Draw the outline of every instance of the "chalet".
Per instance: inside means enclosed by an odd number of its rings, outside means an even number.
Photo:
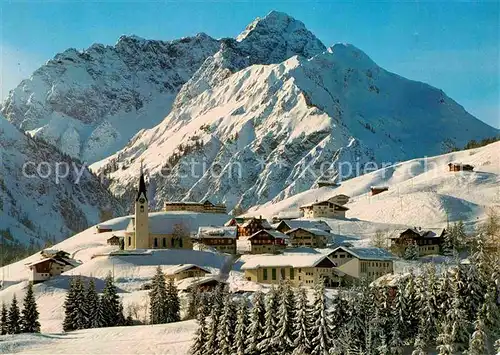
[[[297,219],[302,217],[302,213],[298,211],[294,212],[282,212],[277,215],[272,217],[272,222],[273,224],[277,224],[281,222],[282,221],[287,221]]]
[[[244,237],[240,238],[240,248],[251,254],[264,254],[268,253],[273,254],[278,253],[283,251],[286,247],[288,236],[278,231],[272,230],[261,230],[256,232],[252,235],[248,237]]]
[[[232,254],[236,254],[236,248],[237,228],[236,226],[222,227],[213,227],[199,227],[198,232],[195,238],[198,242],[204,245],[214,248],[220,252]]]
[[[390,253],[384,249],[380,248],[367,248],[357,247],[351,248],[339,246],[328,253],[328,257],[337,265],[337,269],[352,279],[367,279],[372,281],[388,273],[393,273],[393,260],[396,258]]]
[[[331,201],[335,201],[335,197],[323,201],[319,201],[301,206],[300,209],[303,213],[305,218],[345,218],[345,214],[349,209],[341,204]]]
[[[333,236],[332,234],[326,231],[320,229],[312,228],[300,228],[291,229],[285,233],[289,236],[289,244],[293,247],[298,247],[303,246],[317,248],[325,248],[330,240]]]
[[[204,277],[196,278],[188,278],[181,280],[177,282],[176,286],[179,291],[189,292],[195,288],[199,292],[210,292],[214,290],[218,285],[227,285],[224,281],[220,280],[217,275],[209,275]]]
[[[241,223],[236,223],[237,229],[237,238],[248,236],[246,237],[251,236],[259,231],[266,230],[272,230],[271,226],[267,220],[260,217],[259,218],[251,217],[252,218],[247,218]]]
[[[203,202],[194,202],[190,201],[184,202],[182,201],[166,202],[164,206],[164,210],[168,212],[171,211],[188,211],[192,212],[205,213],[226,214],[226,206],[222,204],[214,204],[207,200]]]
[[[51,277],[55,276],[60,275],[64,272],[70,270],[76,266],[70,261],[64,258],[49,258],[51,257],[38,260],[28,264],[27,263],[27,267],[32,271],[30,275],[29,280],[35,283],[43,282]]]
[[[113,235],[113,236],[107,239],[107,244],[113,246],[120,246],[123,242],[123,238],[115,235]]]
[[[330,232],[331,230],[330,226],[325,222],[320,220],[318,221],[304,220],[285,220],[287,221],[282,221],[275,225],[273,225],[274,229],[275,229],[283,233],[285,233],[293,229],[301,228],[308,229],[317,229],[325,231]]]
[[[435,254],[439,254],[444,241],[444,236],[446,232],[445,228],[437,229],[423,230],[420,228],[414,227],[416,228],[411,228],[401,231],[395,231],[395,236],[390,238],[391,242],[391,248],[397,251],[401,254],[403,254],[405,249],[411,244],[414,244],[418,246],[419,254],[421,256]]]
[[[97,233],[113,232],[111,231],[113,231],[111,227],[110,226],[102,225],[97,225],[96,228]]]
[[[381,193],[389,190],[389,187],[385,186],[372,186],[370,187],[371,195],[374,196]]]
[[[473,171],[474,167],[472,165],[459,163],[449,163],[448,166],[450,172],[465,171]]]
[[[169,269],[164,270],[166,279],[174,279],[175,281],[179,281],[188,278],[194,278],[192,277],[200,278],[205,276],[211,274],[211,271],[203,267],[193,264],[181,264],[176,266],[168,268]]]
[[[310,286],[322,280],[327,287],[336,287],[341,285],[341,278],[335,267],[337,265],[324,254],[284,254],[286,255],[258,256],[250,258],[243,264],[242,269],[244,272],[246,280],[256,282],[267,284],[277,284],[283,280],[288,280],[295,286],[301,285]]]
[[[319,182],[318,180],[316,184],[317,188],[326,187],[339,187],[340,185],[340,184],[334,181],[320,180]]]

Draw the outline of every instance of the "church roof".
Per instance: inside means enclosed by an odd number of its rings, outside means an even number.
[[[142,169],[142,164],[141,166],[141,173],[139,181],[139,187],[136,199],[137,202],[142,194],[143,194],[147,201],[146,183],[145,182],[144,175]]]

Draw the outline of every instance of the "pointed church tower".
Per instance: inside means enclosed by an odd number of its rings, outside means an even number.
[[[146,249],[150,248],[149,237],[149,227],[148,204],[146,186],[143,172],[142,161],[141,164],[141,173],[139,181],[139,187],[137,195],[135,202],[135,228],[134,243],[135,249]]]

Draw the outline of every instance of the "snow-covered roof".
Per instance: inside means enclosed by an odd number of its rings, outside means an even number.
[[[210,274],[211,272],[210,270],[204,267],[194,264],[180,264],[175,266],[164,269],[165,274],[168,275],[174,275],[192,268],[198,268],[207,273]]]
[[[293,229],[300,228],[304,228],[308,229],[310,228],[319,229],[327,231],[331,230],[331,228],[327,223],[323,221],[301,220],[285,220],[287,221],[282,221],[274,226],[277,226],[274,228],[277,228],[280,224],[284,224],[288,226],[289,228]]]
[[[303,230],[311,233],[317,236],[333,237],[334,235],[324,230],[319,229],[315,228],[306,228],[298,227],[300,228],[295,228],[285,232],[287,235],[292,233],[298,230]]]
[[[186,278],[177,282],[176,286],[179,290],[184,291],[194,286],[200,286],[208,282],[215,281],[220,282],[224,282],[220,280],[218,275],[206,275],[208,276],[200,277],[194,277]]]
[[[237,232],[237,226],[203,226],[199,227],[197,237],[198,239],[207,238],[229,238],[233,239],[236,238]]]
[[[409,230],[410,231],[421,237],[426,239],[431,238],[435,238],[439,237],[445,232],[445,228],[437,228],[423,229],[419,227],[414,227],[412,228],[400,229],[396,229],[391,232],[389,238],[392,239],[398,239],[401,235],[403,233]]]
[[[370,189],[375,189],[379,190],[380,189],[384,189],[388,190],[390,188],[387,186],[370,186]]]
[[[364,260],[393,260],[397,258],[385,249],[372,247],[351,247],[347,248],[347,247],[340,246],[332,250],[332,253],[340,249],[344,251],[349,253],[359,259]]]
[[[344,210],[346,211],[350,209],[338,203],[330,201],[330,199],[328,199],[326,200],[318,201],[302,205],[301,207],[300,205],[300,209],[306,208],[321,204],[327,203],[335,205],[339,210]]]
[[[65,264],[63,261],[52,258],[44,258],[27,264],[25,264],[29,267],[39,264],[49,261],[51,261],[59,264],[64,266]]]
[[[273,229],[267,220],[268,219],[254,218],[249,218],[251,219],[246,219],[245,222],[244,222],[240,225],[243,227],[249,226],[252,221],[257,221],[261,224],[262,228],[267,229]]]
[[[328,256],[323,254],[318,254],[306,253],[300,254],[295,254],[269,255],[262,255],[253,257],[249,259],[242,265],[241,269],[245,270],[252,269],[256,269],[262,267],[291,267],[295,268],[308,267],[313,267],[315,266],[325,259],[328,259]]]
[[[289,237],[289,236],[285,234],[275,230],[261,230],[256,232],[247,238],[245,239],[252,239],[252,238],[260,233],[266,233],[277,239],[288,239]]]

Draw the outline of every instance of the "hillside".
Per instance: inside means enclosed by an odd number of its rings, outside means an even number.
[[[380,67],[358,48],[347,44],[337,44],[325,50],[302,23],[284,14],[274,12],[250,25],[235,41],[224,41],[219,51],[209,58],[182,88],[169,115],[155,128],[139,132],[124,149],[112,156],[93,165],[92,169],[111,180],[112,191],[120,196],[128,196],[142,160],[149,173],[154,204],[159,205],[169,199],[203,200],[208,198],[245,209],[254,205],[287,198],[310,188],[320,179],[350,178],[356,174],[342,171],[342,164],[389,163],[440,153],[454,146],[462,147],[467,141],[499,134],[497,130],[476,119],[443,92],[426,84],[405,79]],[[274,44],[284,42],[290,48],[282,48]]]
[[[61,240],[99,222],[103,212],[114,216],[124,214],[123,208],[95,176],[79,163],[64,155],[53,147],[40,140],[35,140],[21,132],[0,115],[0,234],[3,242],[16,242],[43,246],[48,241]],[[58,179],[55,174],[56,164],[60,164],[61,176],[66,172],[64,164],[68,167],[67,176]]]
[[[81,51],[72,48],[58,54],[16,87],[2,104],[0,112],[16,126],[51,143],[64,152],[83,161],[92,162],[102,159],[122,148],[132,136],[142,129],[152,127],[159,123],[169,111],[176,94],[183,84],[188,81],[204,60],[218,50],[220,42],[202,33],[192,37],[188,37],[172,41],[147,40],[136,36],[121,36],[114,46],[94,45]]]

